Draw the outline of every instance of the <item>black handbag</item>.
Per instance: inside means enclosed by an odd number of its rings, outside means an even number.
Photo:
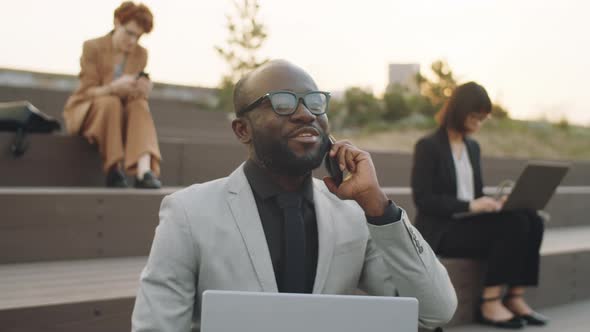
[[[15,132],[15,138],[11,148],[11,152],[14,157],[18,157],[23,155],[28,147],[28,143],[26,137],[27,133],[50,133],[61,130],[61,125],[57,120],[43,113],[28,101],[17,101],[15,102],[4,102],[0,103],[0,132]]]

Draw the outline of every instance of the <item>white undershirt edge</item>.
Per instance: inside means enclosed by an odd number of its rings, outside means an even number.
[[[455,167],[457,192],[457,199],[465,201],[472,201],[474,198],[474,190],[473,171],[465,143],[463,143],[463,147],[460,152],[458,156],[453,152],[453,158]]]

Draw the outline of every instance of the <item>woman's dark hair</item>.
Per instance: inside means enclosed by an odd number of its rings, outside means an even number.
[[[453,92],[450,98],[442,109],[437,113],[435,118],[441,128],[447,128],[455,130],[464,134],[467,130],[465,127],[465,120],[470,113],[481,113],[490,114],[492,107],[492,103],[485,89],[480,85],[474,82],[469,82],[457,87]]]

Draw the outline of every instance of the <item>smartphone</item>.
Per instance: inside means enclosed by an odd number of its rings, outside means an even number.
[[[325,167],[328,173],[332,178],[338,187],[342,183],[343,179],[343,172],[340,170],[338,161],[335,157],[330,157],[330,150],[332,146],[336,141],[332,135],[329,135],[329,139],[330,143],[328,152],[325,157],[324,162]]]
[[[148,79],[149,79],[149,74],[145,73],[147,72],[142,71],[137,75],[136,79],[138,79],[142,77],[144,77]]]

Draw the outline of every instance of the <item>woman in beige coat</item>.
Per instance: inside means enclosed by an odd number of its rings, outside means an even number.
[[[124,172],[136,176],[135,188],[158,188],[162,186],[158,179],[161,157],[154,124],[147,101],[152,85],[148,75],[143,72],[147,62],[147,51],[137,43],[139,39],[144,33],[149,33],[153,26],[153,16],[149,9],[142,4],[137,5],[132,2],[124,2],[114,11],[114,29],[105,36],[86,41],[83,46],[83,52],[81,57],[80,86],[67,101],[64,111],[65,123],[69,134],[85,136],[89,142],[98,146],[103,162],[103,170],[107,174],[106,183],[108,187],[128,187]]]

